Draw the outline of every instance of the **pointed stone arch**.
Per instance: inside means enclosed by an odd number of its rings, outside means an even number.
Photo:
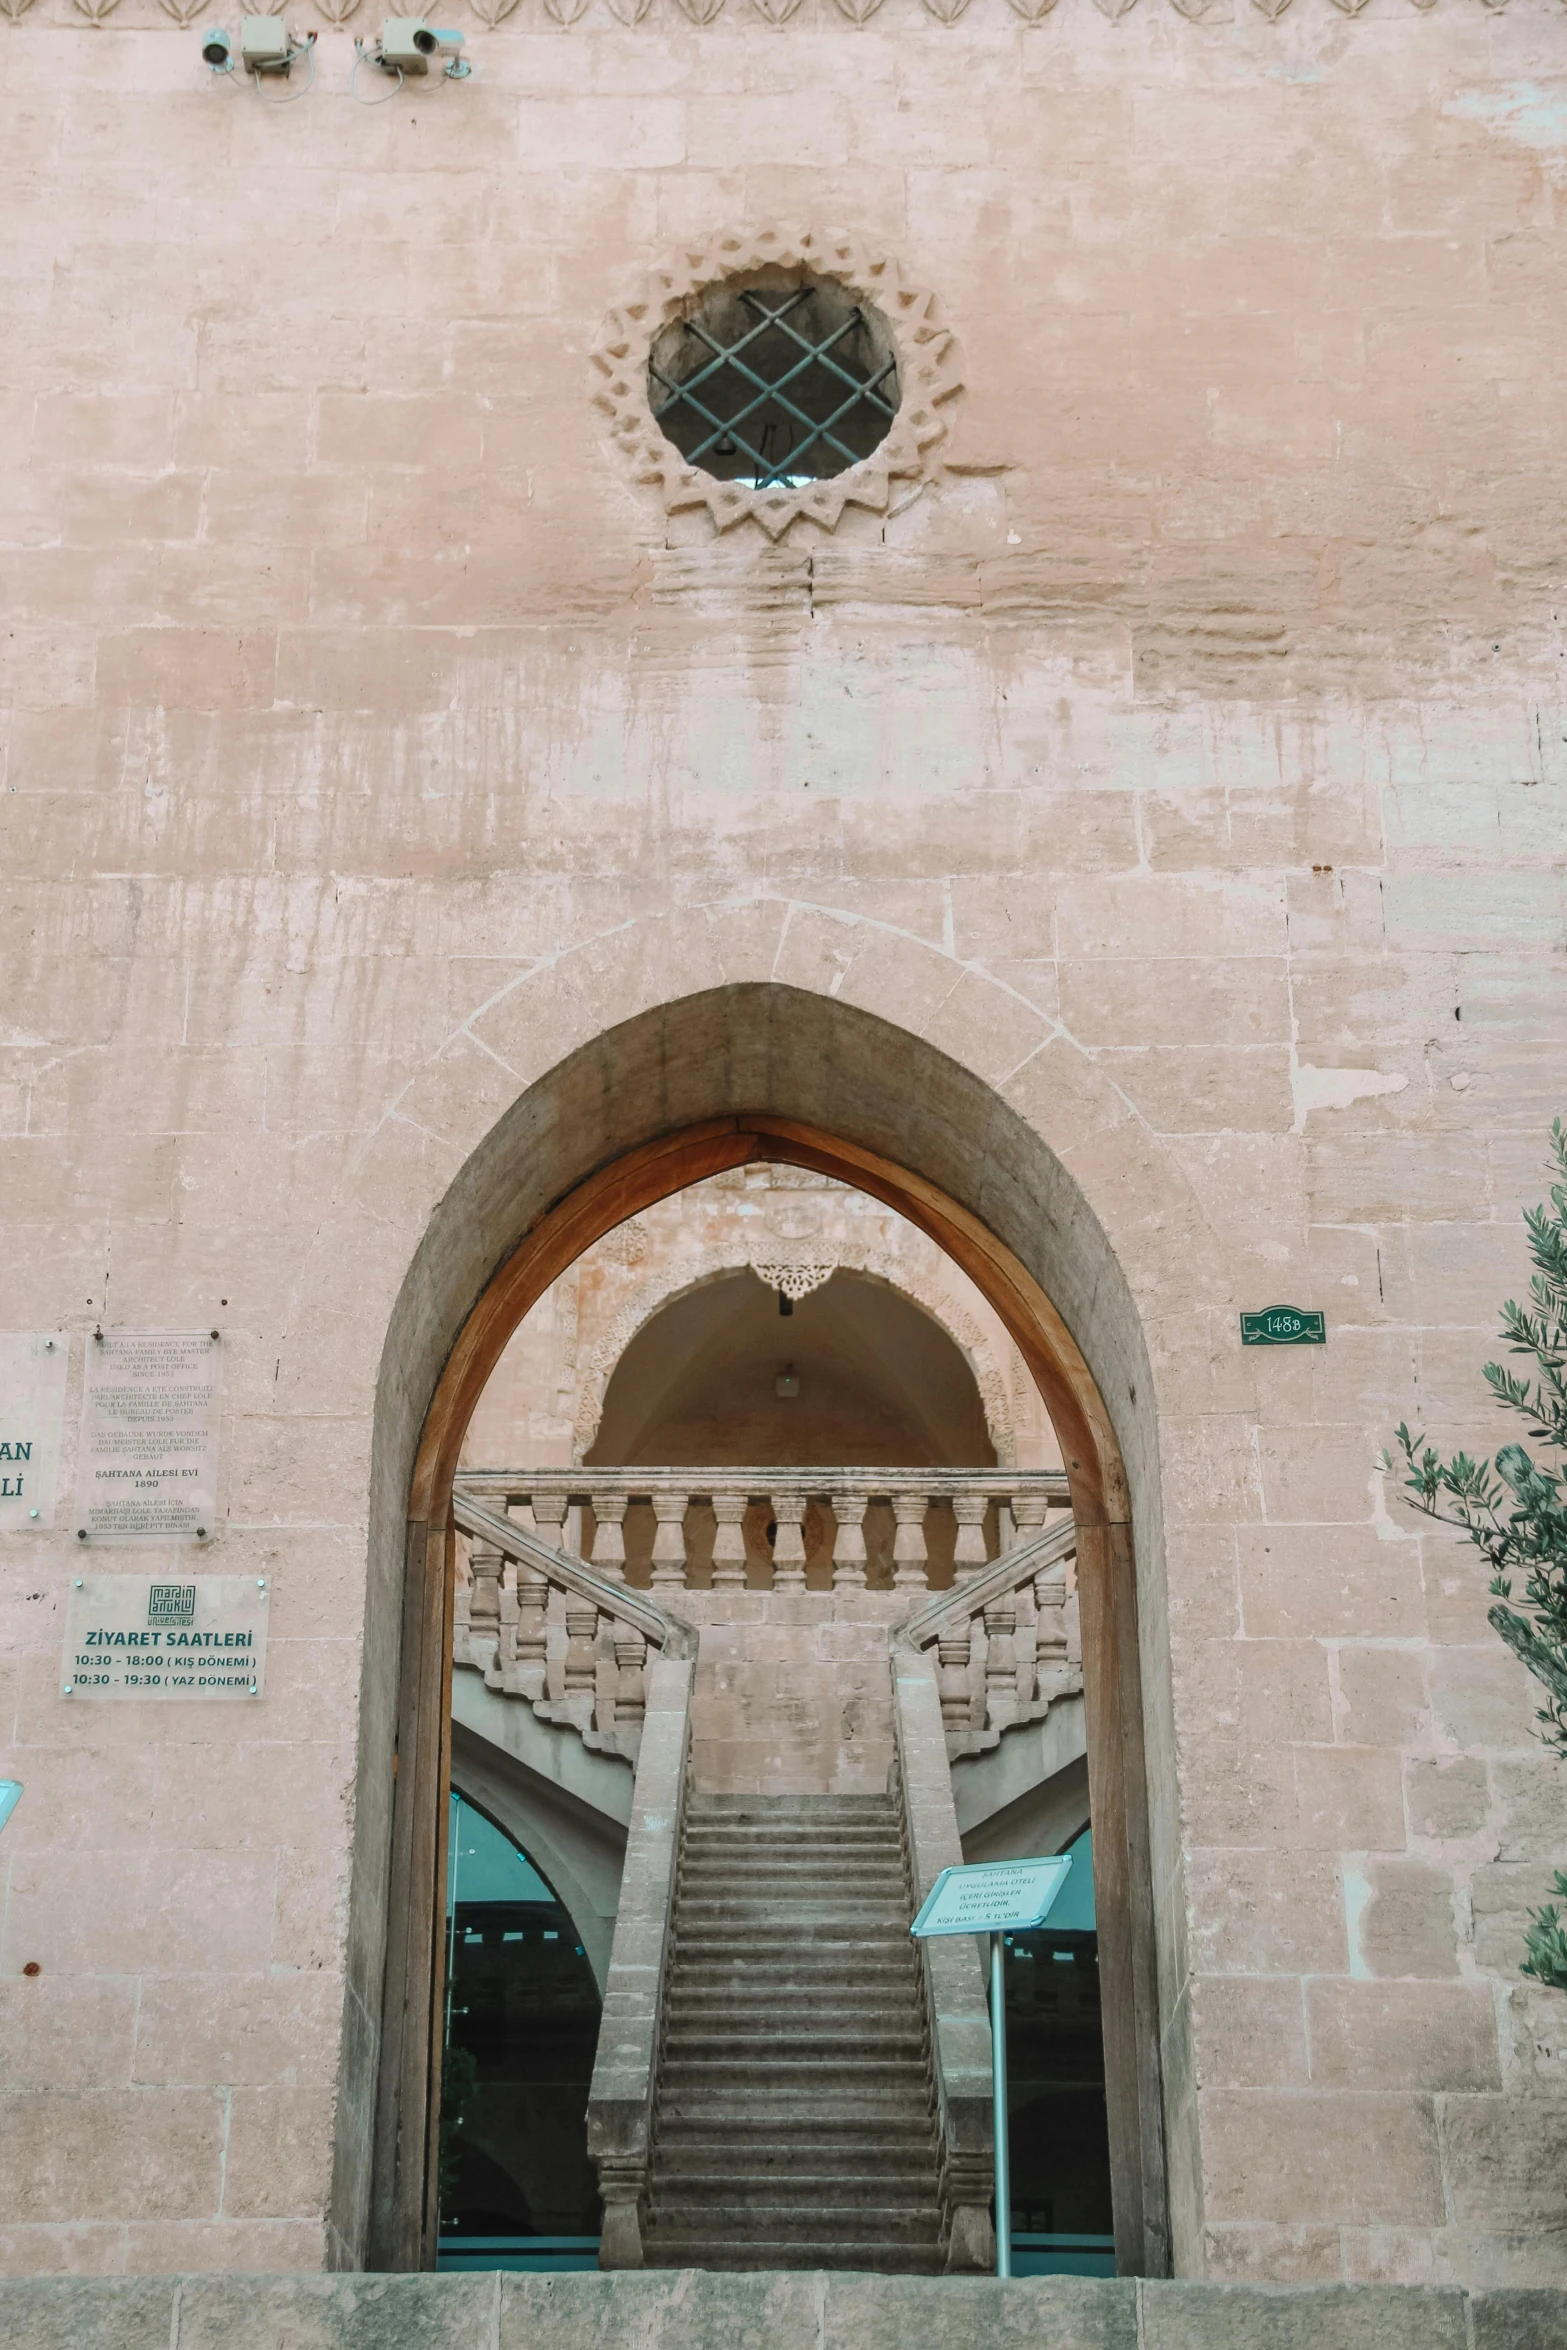
[[[521,1085],[497,1115],[493,1065],[477,1105],[492,1118],[431,1213],[391,1312],[376,1397],[361,1747],[351,1908],[349,2017],[335,2191],[339,2241],[375,2267],[418,2267],[430,2257],[435,2045],[433,1928],[446,1769],[451,1576],[450,1484],[473,1405],[520,1316],[585,1246],[638,1209],[708,1175],[764,1157],[814,1169],[880,1197],[936,1239],[977,1283],[1021,1349],[1060,1434],[1078,1515],[1119,2255],[1123,2269],[1158,2274],[1170,2265],[1171,2164],[1177,2208],[1194,2208],[1196,2166],[1185,2097],[1166,2101],[1161,2078],[1183,2078],[1182,1900],[1163,1563],[1156,1383],[1130,1268],[1160,1312],[1215,1304],[1215,1252],[1177,1169],[1078,1050],[1045,1027],[1009,1074],[971,1069],[913,1027],[808,987],[754,979],[658,998],[643,940],[598,998],[645,1001]],[[950,998],[980,984],[948,966],[943,1019],[927,1002],[923,1026],[951,1029]],[[989,981],[999,1021],[1012,1021],[1017,1000]],[[1068,1163],[1093,1161],[1094,1209]],[[431,1078],[450,1107],[451,1068]],[[885,995],[907,1003],[905,968]]]

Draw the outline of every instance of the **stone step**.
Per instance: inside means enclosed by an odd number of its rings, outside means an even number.
[[[757,2116],[759,2134],[765,2116],[769,2127],[782,2111],[840,2113],[861,2099],[870,2100],[865,2110],[908,2118],[927,2110],[928,2100],[924,2065],[834,2062],[792,2064],[774,2059],[764,2068],[736,2060],[689,2061],[674,2057],[665,2066],[660,2096],[691,2118],[713,2110],[738,2110],[751,2100]]]
[[[824,2029],[783,2029],[761,2015],[748,2026],[740,2023],[726,2029],[705,2024],[666,2027],[665,2062],[672,2065],[717,2062],[748,2064],[835,2065],[861,2058],[879,2064],[904,2063],[924,2065],[924,2036],[913,2026],[897,2029],[844,2026]]]
[[[860,1813],[895,1817],[895,1798],[883,1793],[838,1794],[819,1792],[767,1796],[755,1793],[718,1793],[693,1791],[688,1800],[687,1811],[702,1816],[754,1816],[770,1818],[796,1813],[848,1818]]]
[[[819,1896],[781,1904],[773,1894],[759,1891],[754,1894],[731,1890],[683,1894],[676,1909],[676,1931],[727,1926],[818,1933],[823,1929],[856,1930],[876,1929],[889,1934],[907,1933],[911,1916],[903,1900],[868,1892],[832,1899]]]
[[[718,1884],[752,1890],[777,1886],[792,1896],[813,1882],[827,1885],[836,1895],[862,1884],[874,1887],[879,1893],[894,1887],[901,1896],[906,1882],[903,1869],[884,1862],[880,1856],[838,1864],[825,1862],[818,1854],[802,1858],[798,1863],[762,1862],[735,1864],[688,1852],[682,1857],[677,1884],[677,1893],[688,1886]]]
[[[808,1828],[781,1830],[740,1825],[708,1825],[687,1821],[682,1835],[686,1848],[728,1854],[776,1853],[795,1857],[820,1852],[846,1855],[865,1853],[902,1858],[902,1842],[899,1835],[868,1826],[838,1829]]]
[[[834,2204],[862,2193],[900,2202],[909,2190],[929,2199],[932,2179],[929,2142],[910,2138],[907,2148],[878,2146],[873,2176],[867,2174],[864,2148],[796,2147],[773,2149],[767,2157],[729,2158],[726,2148],[703,2141],[660,2146],[657,2170],[660,2194],[685,2196],[702,2193],[717,2201],[779,2200],[784,2192],[802,2201],[822,2200]]]
[[[902,2146],[912,2146],[930,2133],[930,2100],[924,2090],[909,2083],[908,2091],[854,2089],[847,2095],[827,2096],[797,2089],[784,2096],[772,2092],[750,2096],[732,2087],[724,2097],[702,2089],[671,2089],[658,2115],[658,2146],[693,2146],[700,2141],[717,2156],[717,2148],[771,2146],[786,2141],[814,2147],[835,2130],[860,2122],[867,2124],[865,2156],[870,2163],[892,2137]],[[657,2182],[661,2172],[655,2161],[652,2180]]]
[[[868,2022],[864,2002],[847,1996],[790,2002],[715,1994],[705,1997],[682,1992],[671,1997],[666,2008],[666,2034],[733,2031],[746,2033],[773,2032],[795,2039],[820,2034],[827,2038],[868,2029],[876,2033],[910,2034],[923,2046],[925,2030],[923,2013],[912,1997],[879,2004]]]
[[[880,2273],[938,2275],[945,2265],[938,2242],[889,2246],[879,2241],[847,2242],[819,2239],[778,2242],[766,2235],[715,2240],[701,2234],[670,2231],[655,2234],[650,2227],[646,2258],[652,2267],[742,2271],[774,2269],[856,2271]]]
[[[653,2230],[674,2232],[683,2227],[717,2241],[730,2236],[754,2236],[764,2232],[771,2243],[779,2245],[804,2239],[822,2242],[876,2241],[885,2245],[936,2240],[941,2220],[935,2203],[876,2202],[845,2207],[794,2201],[769,2205],[725,2199],[698,2212],[689,2205],[655,2201],[649,2211]]]

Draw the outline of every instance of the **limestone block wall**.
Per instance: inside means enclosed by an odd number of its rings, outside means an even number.
[[[71,0],[42,0],[0,28],[0,607],[0,1182],[7,1326],[72,1332],[67,1477],[83,1348],[93,1326],[224,1329],[223,1517],[211,1564],[273,1580],[268,1695],[242,1723],[197,1706],[64,1708],[55,1681],[71,1530],[0,1536],[0,1766],[28,1788],[0,1843],[0,2263],[13,2272],[305,2268],[358,2257],[361,2186],[330,2206],[334,2145],[363,2148],[381,1921],[348,1887],[352,1842],[384,1833],[386,1661],[362,1658],[373,1414],[424,1408],[382,1346],[428,1220],[485,1134],[538,1076],[610,1025],[699,989],[769,981],[872,1012],[972,1069],[1048,1141],[1099,1221],[1140,1315],[1148,1365],[1109,1396],[1129,1455],[1158,1473],[1142,1546],[1167,2089],[1180,2266],[1224,2277],[1559,2281],[1567,2110],[1560,2004],[1516,1977],[1522,1921],[1567,1846],[1560,1773],[1531,1739],[1531,1692],[1488,1633],[1476,1562],[1404,1518],[1373,1461],[1405,1414],[1443,1443],[1495,1441],[1477,1382],[1561,1092],[1560,277],[1562,17],[1545,3],[1192,8],[1064,1],[1037,27],[985,0],[960,17],[891,0],[862,29],[826,0],[775,26],[734,0],[705,28],[663,0],[639,23],[523,4],[492,33],[467,14],[474,80],[353,96],[349,34],[321,23],[313,90],[284,106],[200,67],[193,34],[136,0],[94,26]],[[964,380],[930,478],[827,529],[726,534],[629,477],[591,400],[590,350],[662,257],[729,224],[845,225],[939,297]],[[1237,1313],[1284,1300],[1327,1310],[1324,1349],[1242,1354]]]

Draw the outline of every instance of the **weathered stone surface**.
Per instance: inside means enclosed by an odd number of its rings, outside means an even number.
[[[1358,2285],[1264,2285],[1071,2279],[929,2279],[841,2274],[722,2273],[687,2270],[613,2274],[368,2277],[251,2276],[0,2280],[0,2323],[9,2350],[338,2350],[710,2350],[899,2350],[913,2340],[937,2350],[1245,2350],[1471,2350],[1554,2350],[1567,2335],[1567,2292]]]
[[[180,2281],[177,2323],[170,2350],[488,2350],[494,2340],[499,2283],[497,2276],[464,2277],[418,2275],[273,2278],[188,2278]]]
[[[1133,2350],[1137,2342],[1137,2287],[1131,2281],[1078,2279],[992,2280],[835,2277],[825,2278],[822,2350],[899,2350],[917,2340],[935,2350]]]
[[[1567,2296],[1556,2290],[1522,2288],[1479,2290],[1471,2295],[1474,2350],[1557,2350],[1567,2334]]]
[[[167,2278],[105,2278],[60,2276],[19,2281],[0,2279],[0,2334],[18,2350],[167,2350],[172,2338],[178,2281]]]
[[[1140,2350],[1468,2350],[1465,2296],[1457,2290],[1323,2284],[1298,2286],[1149,2282],[1140,2287],[1141,2325]]]

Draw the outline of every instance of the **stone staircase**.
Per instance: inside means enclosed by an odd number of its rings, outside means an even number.
[[[690,1796],[685,1811],[650,2165],[646,2257],[651,2266],[723,2269],[850,2269],[932,2274],[942,2268],[937,2149],[926,2029],[897,1806],[886,1796]]]

